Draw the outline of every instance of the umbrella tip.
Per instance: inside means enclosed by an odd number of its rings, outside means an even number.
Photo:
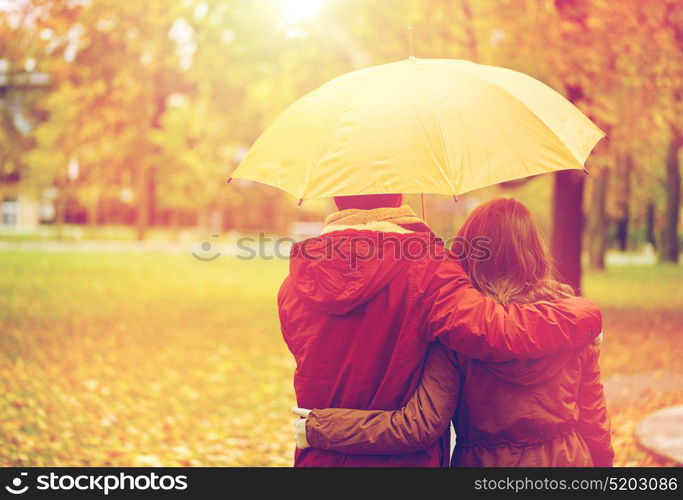
[[[583,172],[587,175],[589,174],[589,172],[584,166]]]
[[[301,199],[299,199],[297,206],[301,206],[303,201],[302,197]]]
[[[228,178],[226,183],[228,184],[231,183],[232,179],[232,177],[230,177]]]
[[[459,200],[458,196],[454,194],[453,197],[453,198],[456,203],[460,201]]]

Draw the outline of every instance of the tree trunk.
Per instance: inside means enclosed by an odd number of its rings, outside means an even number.
[[[616,236],[619,250],[622,252],[626,251],[628,248],[628,228],[629,222],[628,213],[619,218],[616,222]]]
[[[86,213],[87,220],[87,224],[91,229],[100,224],[102,203],[102,188],[99,186],[94,186],[95,194],[88,207]]]
[[[631,155],[627,154],[624,160],[624,169],[619,168],[618,171],[622,177],[622,181],[624,185],[623,197],[621,198],[619,206],[620,214],[616,224],[616,234],[619,250],[623,252],[628,249],[630,211],[631,173],[633,169],[633,161]]]
[[[138,241],[144,240],[150,217],[149,208],[149,188],[148,190],[149,168],[145,163],[146,157],[140,157],[139,159],[137,175],[136,176],[137,186],[136,190],[137,194],[136,201],[136,237]]]
[[[156,168],[149,164],[150,159],[154,158],[157,152],[149,140],[149,130],[161,128],[161,119],[165,111],[165,103],[167,94],[163,92],[159,72],[157,72],[151,83],[152,92],[143,94],[141,117],[142,130],[140,134],[138,150],[137,195],[136,231],[138,240],[143,240],[147,229],[154,220],[155,212],[156,187],[155,183],[156,173]]]
[[[586,173],[573,170],[566,170],[555,173],[553,197],[553,221],[551,249],[559,273],[562,279],[573,288],[577,294],[581,294],[581,262],[583,227],[583,198],[585,178]],[[579,86],[567,85],[567,96],[570,101],[575,104],[583,98],[583,89]]]
[[[552,254],[557,264],[558,272],[563,280],[574,288],[577,293],[581,292],[581,260],[583,217],[582,205],[583,201],[583,191],[585,179],[585,173],[574,170],[556,172],[554,182],[553,223],[551,247]]]
[[[650,201],[647,206],[646,219],[646,241],[651,244],[655,248],[657,248],[657,244],[655,236],[655,207],[654,202]]]
[[[477,41],[474,26],[471,6],[468,0],[461,0],[461,8],[464,19],[464,26],[466,43],[469,59],[476,62],[479,60]]]
[[[605,254],[607,247],[607,234],[609,222],[606,211],[607,188],[609,183],[609,178],[610,172],[608,168],[595,169],[594,174],[589,178],[590,208],[587,219],[587,231],[588,241],[587,246],[589,258],[589,264],[592,269],[605,270]]]
[[[55,203],[55,210],[56,236],[58,240],[63,238],[64,227],[66,219],[66,208],[69,195],[66,184],[58,188],[58,194]]]
[[[577,292],[581,294],[581,261],[583,212],[582,205],[585,174],[574,170],[558,172],[555,177],[554,188],[553,215],[552,251],[558,265],[558,272]],[[582,86],[577,83],[576,73],[583,73],[584,77],[595,78],[593,73],[585,69],[580,59],[590,47],[587,39],[583,34],[589,30],[588,21],[591,3],[586,0],[554,0],[554,6],[563,22],[559,27],[564,44],[567,48],[565,59],[572,73],[572,78],[568,73],[564,76],[567,99],[577,106],[585,98]],[[602,71],[608,71],[615,66],[615,58],[610,58]]]
[[[666,159],[666,200],[665,217],[662,236],[661,254],[660,255],[662,261],[667,262],[678,263],[679,253],[679,243],[678,232],[680,205],[680,188],[681,178],[679,164],[679,154],[683,139],[680,133],[672,127],[672,135],[668,147]]]

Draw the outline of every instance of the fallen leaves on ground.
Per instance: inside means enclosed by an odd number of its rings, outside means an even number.
[[[188,255],[5,253],[0,274],[0,383],[0,466],[287,466],[292,463],[293,443],[289,408],[294,404],[292,378],[294,363],[280,336],[275,299],[279,285],[288,270],[286,261],[241,261],[225,258],[202,264]],[[677,337],[683,329],[683,301],[672,307],[683,273],[657,277],[658,267],[648,273],[624,271],[589,277],[586,289],[600,302],[605,301],[605,338],[602,359],[604,376],[658,370],[680,371],[681,344]],[[637,446],[632,434],[638,420],[650,412],[667,405],[683,403],[683,392],[654,393],[644,400],[611,410],[618,465],[650,465],[662,463]],[[635,296],[655,286],[669,302],[634,305],[625,300],[622,307],[608,291],[613,285],[624,298],[623,286],[631,286]],[[669,285],[669,295],[659,289]]]

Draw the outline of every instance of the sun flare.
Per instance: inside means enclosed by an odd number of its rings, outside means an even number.
[[[316,17],[321,9],[321,0],[281,0],[284,17],[287,24],[297,24]]]

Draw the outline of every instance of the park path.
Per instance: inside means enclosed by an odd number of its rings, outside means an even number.
[[[59,253],[65,252],[126,253],[142,253],[151,252],[180,253],[191,252],[192,245],[199,247],[198,242],[152,241],[112,241],[90,240],[68,241],[28,241],[0,240],[0,251],[38,252]]]
[[[613,376],[603,381],[609,410],[613,411],[636,404],[656,395],[683,390],[683,373],[664,372],[663,371]],[[635,430],[635,437],[640,445],[654,455],[683,465],[683,438],[680,431],[683,426],[683,405],[675,407],[663,408],[647,415],[639,421]]]
[[[286,238],[282,239],[271,237],[261,242],[256,236],[225,235],[208,235],[202,238],[186,238],[180,241],[170,240],[121,241],[117,240],[87,240],[65,241],[48,240],[42,241],[26,240],[0,240],[0,251],[62,253],[151,253],[182,254],[204,256],[219,254],[228,257],[246,257],[250,255],[266,257],[270,260],[274,257],[288,259],[293,238]]]

